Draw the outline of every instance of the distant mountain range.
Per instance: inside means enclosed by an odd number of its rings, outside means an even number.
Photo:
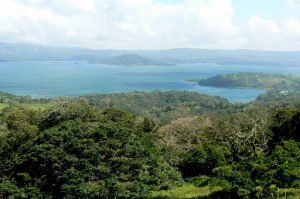
[[[135,66],[152,65],[169,65],[193,63],[213,63],[227,65],[253,65],[276,66],[300,66],[300,51],[264,51],[242,50],[216,50],[194,49],[182,48],[178,49],[158,50],[96,50],[80,48],[52,47],[30,44],[18,44],[0,43],[0,61],[4,62],[7,61],[85,61],[93,63],[99,63],[115,65]]]

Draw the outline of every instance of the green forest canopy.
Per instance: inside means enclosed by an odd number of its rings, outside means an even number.
[[[0,116],[0,197],[5,198],[129,198],[169,197],[174,198],[190,197],[197,198],[281,198],[298,198],[300,187],[300,154],[299,133],[300,109],[297,104],[298,94],[284,93],[270,91],[249,104],[232,104],[221,98],[186,92],[164,92],[117,94],[88,96],[77,98],[45,99],[35,99],[1,93],[1,103],[5,105]],[[269,95],[279,97],[277,102],[274,98],[270,101]]]

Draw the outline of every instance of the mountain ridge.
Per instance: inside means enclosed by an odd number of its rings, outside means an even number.
[[[144,61],[138,65],[146,65],[149,59],[153,60],[153,63],[168,63],[168,65],[183,64],[212,63],[222,65],[255,65],[278,66],[300,66],[300,51],[259,51],[243,49],[227,50],[188,48],[179,48],[159,50],[129,50],[107,49],[92,49],[73,47],[57,47],[34,44],[19,44],[3,43],[0,43],[0,61],[4,62],[5,61],[85,61],[95,63],[101,63],[109,60],[113,63],[118,61],[113,59],[121,58],[119,56],[131,55],[143,57]],[[123,65],[121,62],[116,65]]]

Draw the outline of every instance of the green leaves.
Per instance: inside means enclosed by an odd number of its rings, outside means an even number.
[[[169,187],[175,182],[180,181],[180,177],[177,171],[169,166],[156,148],[152,131],[152,124],[149,120],[145,120],[141,123],[137,123],[135,117],[128,113],[114,109],[106,109],[101,113],[87,105],[71,101],[66,101],[43,113],[43,117],[31,124],[26,112],[19,111],[11,113],[7,118],[11,132],[5,137],[0,147],[0,169],[0,193],[4,196],[13,196],[26,198],[33,197],[45,198],[49,197],[60,198],[64,197],[69,198],[120,198],[127,197],[144,198],[150,195],[150,190]],[[18,135],[26,132],[32,135],[25,138]],[[13,142],[15,151],[8,148]]]
[[[283,140],[293,139],[299,142],[300,140],[300,110],[298,109],[283,109],[285,110],[281,110],[276,113],[273,119],[273,123],[272,128],[274,134],[272,143],[273,145]]]

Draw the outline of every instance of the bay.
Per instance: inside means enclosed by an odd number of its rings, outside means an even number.
[[[0,62],[0,91],[7,92],[18,95],[30,95],[34,97],[39,97],[76,96],[100,93],[112,93],[136,91],[142,91],[149,92],[154,90],[169,91],[194,91],[210,95],[223,97],[232,102],[248,102],[253,100],[259,95],[266,91],[262,89],[242,88],[217,88],[201,86],[197,84],[185,81],[187,80],[205,78],[220,74],[243,72],[253,72],[276,73],[300,75],[300,68],[294,67],[249,66],[235,65],[199,64],[185,64],[173,66],[143,66],[137,67],[104,65],[98,64],[91,64],[84,62]]]

